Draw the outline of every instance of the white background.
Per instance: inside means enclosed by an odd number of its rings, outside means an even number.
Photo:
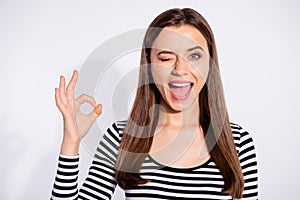
[[[63,74],[69,78],[73,69],[79,69],[89,54],[103,42],[115,35],[138,28],[146,28],[156,15],[169,8],[178,7],[191,7],[201,12],[211,25],[216,37],[222,75],[231,121],[238,123],[251,133],[255,141],[259,167],[259,199],[297,199],[299,187],[299,172],[300,130],[299,126],[300,112],[299,78],[300,72],[299,49],[300,22],[298,13],[300,9],[299,2],[290,0],[280,1],[245,0],[215,1],[179,1],[169,0],[135,1],[65,0],[55,1],[27,0],[0,0],[0,89],[1,93],[0,116],[0,147],[1,153],[0,178],[0,199],[49,199],[54,178],[62,133],[62,119],[54,101],[54,88],[58,86],[59,75]],[[81,180],[85,176],[91,157],[86,148],[81,148]],[[138,65],[138,54],[127,56],[127,62]],[[109,103],[104,109],[105,115],[112,115]],[[104,121],[102,126],[108,126],[112,121]],[[127,70],[126,64],[119,74]],[[103,90],[102,99],[107,95]]]

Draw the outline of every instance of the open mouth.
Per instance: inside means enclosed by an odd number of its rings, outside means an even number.
[[[173,99],[177,100],[178,101],[186,100],[189,96],[191,91],[192,86],[193,88],[194,83],[187,81],[172,81],[168,83],[169,89],[170,87],[170,93]]]

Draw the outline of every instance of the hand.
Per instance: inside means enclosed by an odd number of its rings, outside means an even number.
[[[74,99],[74,88],[75,88],[78,76],[78,71],[74,69],[73,75],[66,89],[65,86],[65,80],[64,76],[60,76],[60,81],[59,88],[55,88],[55,96],[56,104],[63,116],[64,124],[64,134],[63,143],[68,144],[79,144],[81,139],[85,136],[90,128],[97,118],[102,112],[102,104],[97,104],[94,98],[85,94],[80,95],[77,99]],[[94,108],[92,112],[86,115],[80,112],[80,105],[86,102],[92,105]]]

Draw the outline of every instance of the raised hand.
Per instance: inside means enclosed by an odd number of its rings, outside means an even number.
[[[74,88],[75,88],[78,76],[78,71],[74,69],[73,75],[67,87],[65,87],[65,77],[61,75],[60,79],[59,88],[55,88],[55,96],[56,104],[63,116],[64,124],[64,135],[62,144],[61,153],[67,155],[77,155],[80,141],[87,133],[90,128],[97,118],[102,112],[102,104],[97,104],[94,98],[85,94],[80,95],[78,98],[74,99]],[[90,105],[94,107],[93,111],[87,115],[80,112],[80,105],[86,102],[90,104]]]

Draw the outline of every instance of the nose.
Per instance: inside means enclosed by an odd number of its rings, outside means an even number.
[[[187,61],[183,58],[177,55],[176,57],[176,61],[173,67],[172,74],[178,76],[182,76],[186,74],[187,74],[188,66],[188,65]]]

